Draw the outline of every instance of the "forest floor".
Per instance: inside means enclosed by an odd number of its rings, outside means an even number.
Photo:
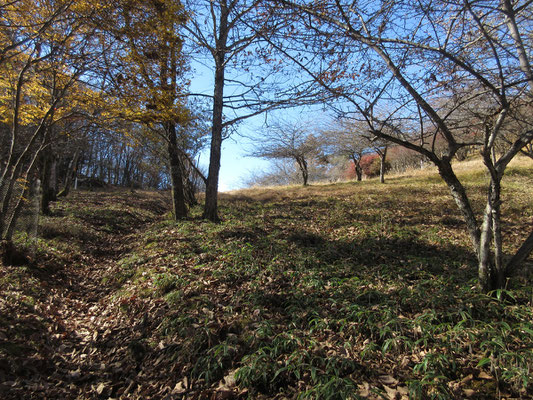
[[[0,265],[0,399],[349,399],[427,399],[533,399],[533,282],[527,274],[511,279],[508,289],[486,296],[476,290],[476,267],[463,222],[446,188],[433,172],[392,177],[383,185],[373,181],[239,191],[221,195],[221,224],[201,220],[201,207],[194,207],[187,221],[170,221],[165,193],[130,191],[73,192],[70,197],[54,203],[51,216],[42,217],[38,241],[31,244],[28,263],[20,266]],[[533,214],[533,164],[522,162],[512,166],[504,181],[505,251],[510,254],[531,229]],[[482,210],[484,173],[479,169],[465,168],[461,174],[477,211]],[[29,246],[22,234],[15,241],[19,247]]]

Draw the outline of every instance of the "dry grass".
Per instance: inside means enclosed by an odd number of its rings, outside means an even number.
[[[330,182],[324,182],[314,183],[305,188],[301,185],[269,186],[255,187],[228,191],[221,194],[221,199],[227,199],[252,198],[261,201],[280,200],[291,198],[306,196],[310,194],[321,196],[328,196],[336,193],[341,194],[346,194],[346,191],[351,191],[359,183],[353,180],[348,181]],[[405,182],[422,179],[429,179],[438,183],[441,179],[435,166],[427,164],[424,168],[413,168],[400,173],[391,173],[386,175],[386,183],[394,183],[400,181]],[[472,173],[482,175],[485,168],[483,161],[479,158],[453,162],[454,169],[459,177],[469,179]],[[509,165],[509,170],[517,168],[523,170],[531,169],[531,174],[533,178],[533,159],[523,156],[517,156]],[[379,178],[372,178],[368,179],[364,179],[362,183],[371,184],[379,184]]]

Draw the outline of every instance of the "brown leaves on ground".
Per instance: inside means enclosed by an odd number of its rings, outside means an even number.
[[[487,298],[470,289],[476,273],[466,234],[445,187],[431,180],[421,183],[401,178],[386,185],[367,183],[256,191],[222,195],[223,223],[215,224],[200,220],[195,209],[189,219],[176,223],[164,219],[168,203],[162,194],[138,192],[80,192],[54,205],[52,216],[44,218],[34,263],[21,267],[0,265],[0,399],[234,399],[353,398],[384,399],[428,398],[439,395],[451,398],[528,398],[532,386],[523,385],[521,371],[528,366],[527,347],[531,342],[528,299],[518,292],[514,304]],[[522,229],[525,222],[516,217],[531,205],[532,197],[519,193],[517,202],[507,196],[506,203],[511,216],[505,225]],[[516,247],[516,235],[509,235],[508,248]]]

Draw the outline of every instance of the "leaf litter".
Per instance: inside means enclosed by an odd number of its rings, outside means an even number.
[[[387,194],[378,184],[330,186],[303,193],[293,188],[269,194],[265,191],[242,197],[237,193],[221,199],[224,222],[215,224],[199,220],[200,209],[193,209],[189,219],[175,224],[167,219],[166,199],[152,192],[79,192],[54,207],[52,216],[43,219],[45,238],[40,242],[38,263],[23,267],[2,266],[0,309],[0,396],[5,399],[32,398],[203,399],[344,398],[393,399],[422,398],[526,398],[532,394],[531,381],[521,372],[531,367],[531,306],[519,290],[514,293],[518,301],[506,303],[482,296],[470,289],[476,272],[460,225],[440,225],[438,214],[443,202],[452,210],[445,195],[427,202],[404,195],[400,186],[389,185]],[[374,207],[365,207],[370,196]],[[500,319],[508,322],[508,326],[498,325]]]

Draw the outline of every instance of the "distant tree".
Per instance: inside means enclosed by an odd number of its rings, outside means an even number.
[[[419,153],[401,146],[391,146],[388,151],[388,159],[392,170],[397,173],[402,172],[408,169],[412,169],[421,168],[424,163],[424,157],[419,154]]]
[[[354,123],[353,121],[341,120],[338,126],[324,130],[321,134],[322,140],[325,145],[326,152],[331,156],[335,155],[347,158],[353,162],[354,170],[357,181],[362,181],[363,170],[360,164],[363,155],[369,151],[370,142],[364,134],[367,129],[366,125]]]
[[[362,181],[363,169],[360,164],[362,158],[365,153],[374,153],[378,155],[380,160],[380,166],[379,170],[380,182],[384,184],[384,178],[386,170],[386,159],[389,144],[384,140],[380,140],[374,137],[369,129],[367,124],[363,122],[354,121],[347,119],[342,119],[338,127],[324,131],[321,135],[322,139],[329,154],[345,156],[353,162],[355,174],[358,181]]]
[[[247,187],[283,186],[301,182],[301,177],[300,172],[294,165],[294,161],[287,159],[279,159],[277,160],[272,160],[270,167],[271,168],[253,171],[247,178],[245,182]]]
[[[269,159],[291,160],[296,163],[301,174],[302,182],[304,186],[308,185],[309,175],[309,163],[310,159],[318,159],[321,155],[321,144],[319,138],[309,131],[309,126],[302,122],[292,123],[279,121],[268,128],[262,141],[257,145],[251,156]]]
[[[245,179],[244,184],[249,187],[280,186],[301,184],[302,180],[302,175],[300,169],[293,159],[273,159],[268,167],[264,169],[254,171]],[[325,164],[319,160],[313,159],[308,160],[308,183],[330,181],[343,178],[342,174],[336,170],[337,165],[332,163]]]
[[[387,162],[387,156],[389,145],[387,141],[379,138],[367,137],[370,147],[379,157],[379,177],[381,183],[385,183],[385,174],[389,168]]]

